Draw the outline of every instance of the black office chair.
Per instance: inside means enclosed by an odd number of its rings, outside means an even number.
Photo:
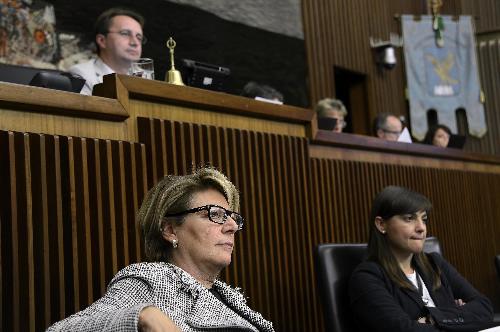
[[[500,282],[500,255],[496,255],[494,261],[498,278]],[[496,326],[500,326],[500,313],[495,313],[494,316],[494,322],[498,325]]]
[[[357,265],[365,259],[366,254],[367,244],[319,244],[316,249],[316,269],[317,273],[318,287],[323,303],[323,309],[326,331],[341,332],[356,331],[354,320],[349,306],[348,289],[348,282],[351,274]],[[430,237],[426,239],[424,250],[426,252],[436,252],[442,255],[442,251],[438,240],[434,237]]]
[[[497,276],[500,282],[500,255],[496,255],[498,256],[495,256],[495,265],[497,273]]]
[[[427,237],[425,242],[424,245],[424,252],[429,253],[435,252],[441,255],[443,255],[442,249],[438,240],[436,237]]]

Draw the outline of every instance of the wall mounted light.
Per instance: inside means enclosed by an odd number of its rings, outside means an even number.
[[[370,37],[370,45],[375,51],[375,60],[377,64],[381,67],[388,69],[393,69],[396,65],[397,61],[395,53],[395,48],[403,46],[403,39],[398,35],[392,32],[388,41],[377,39]]]

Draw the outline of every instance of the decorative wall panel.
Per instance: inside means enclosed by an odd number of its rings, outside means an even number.
[[[209,164],[219,168],[232,180],[242,193],[242,213],[247,220],[244,230],[238,235],[233,262],[224,272],[223,278],[232,285],[241,287],[249,298],[249,304],[275,323],[277,331],[289,331],[294,330],[311,331],[318,330],[317,303],[313,286],[312,261],[312,251],[309,235],[314,227],[310,222],[310,193],[308,148],[306,139],[225,128],[153,119],[139,118],[140,142],[146,146],[150,184],[157,182],[164,174],[183,174],[193,166]]]
[[[107,284],[120,267],[141,260],[140,241],[135,225],[135,211],[146,190],[145,153],[143,145],[114,141],[0,131],[0,172],[0,176],[1,292],[2,331],[41,331],[51,323],[85,307],[103,294]]]
[[[436,236],[441,242],[445,256],[469,281],[498,305],[500,301],[497,297],[498,287],[492,258],[500,252],[500,211],[497,207],[500,194],[500,174],[494,174],[470,172],[412,166],[402,166],[338,160],[311,159],[311,168],[312,180],[315,228],[313,244],[335,242],[367,242],[369,231],[369,218],[372,200],[381,189],[388,185],[400,185],[408,187],[427,196],[433,204],[433,209],[430,214],[428,232],[430,236]]]

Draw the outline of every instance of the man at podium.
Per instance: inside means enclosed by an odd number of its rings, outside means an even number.
[[[119,8],[111,8],[102,13],[98,18],[95,24],[95,42],[97,49],[97,57],[84,63],[78,64],[70,68],[69,71],[84,78],[86,82],[81,91],[82,94],[91,95],[94,84],[102,83],[102,76],[113,73],[127,74],[132,62],[137,60],[141,57],[142,47],[147,40],[143,34],[144,18],[139,14],[131,10]]]

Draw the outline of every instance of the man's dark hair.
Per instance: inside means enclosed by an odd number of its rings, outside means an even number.
[[[396,116],[390,113],[382,112],[384,113],[379,113],[374,120],[373,125],[373,135],[376,136],[377,136],[377,131],[380,129],[387,129],[386,126],[386,122],[388,117],[393,116],[397,117]]]
[[[272,99],[276,99],[282,102],[284,99],[282,94],[274,88],[268,85],[260,84],[254,81],[250,81],[243,87],[242,96],[253,98],[258,97],[264,98],[272,100]]]
[[[106,35],[109,31],[109,26],[110,28],[112,18],[116,16],[126,16],[130,17],[138,22],[143,29],[145,21],[143,16],[136,12],[132,10],[118,7],[114,7],[107,10],[100,14],[95,23],[94,28],[94,33],[95,31],[94,37],[99,34]],[[94,40],[96,46],[97,54],[101,53],[98,43]]]

